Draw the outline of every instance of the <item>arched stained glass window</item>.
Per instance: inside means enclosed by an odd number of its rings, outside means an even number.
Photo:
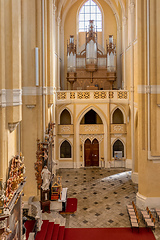
[[[82,7],[80,10],[79,15],[79,32],[85,32],[88,27],[89,23],[89,20],[94,20],[94,25],[98,32],[102,31],[102,16],[101,12],[99,8],[95,2],[91,0],[88,0]]]

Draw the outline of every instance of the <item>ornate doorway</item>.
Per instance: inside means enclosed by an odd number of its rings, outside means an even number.
[[[91,142],[88,138],[85,142],[84,147],[85,164],[85,166],[89,167],[90,166],[99,166],[99,143],[97,139],[94,139],[92,142],[91,144]]]

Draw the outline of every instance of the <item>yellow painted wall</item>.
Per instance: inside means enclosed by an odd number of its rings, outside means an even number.
[[[17,143],[17,139],[18,141],[17,136],[17,128],[12,132],[10,133],[8,130],[8,164],[9,162],[12,158],[14,156],[18,154]]]
[[[147,98],[147,94],[142,94],[142,93],[138,95],[138,123],[139,141],[138,157],[139,187],[139,193],[146,197],[160,197],[159,189],[160,187],[160,177],[159,173],[160,169],[160,165],[159,160],[156,164],[153,159],[148,161],[148,120],[147,116],[148,112],[147,105],[148,107]],[[147,37],[146,26],[146,9],[147,7],[146,2],[138,2],[138,37],[138,60],[139,70],[138,68],[139,77],[138,84],[143,85],[147,84],[147,54],[146,56],[147,45],[146,47],[147,42],[146,35]],[[150,23],[152,27],[150,29],[150,44],[151,48],[150,57],[150,75],[151,85],[156,84],[157,74],[155,74],[155,64],[158,60],[155,56],[155,52],[157,52],[157,45],[155,45],[155,38],[151,35],[155,35],[154,31],[159,28],[159,23],[155,17],[155,14],[158,14],[159,5],[159,1],[154,1],[150,6]],[[151,154],[155,156],[160,154],[158,146],[159,145],[159,141],[157,124],[159,120],[159,109],[156,103],[156,94],[151,94]],[[156,7],[155,2],[157,5]]]

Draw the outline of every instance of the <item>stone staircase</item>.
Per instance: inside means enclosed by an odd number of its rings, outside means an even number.
[[[48,213],[42,213],[42,220],[43,222],[41,227],[41,231],[39,231],[36,235],[35,240],[64,240],[65,224],[66,220],[60,214],[56,212],[51,212],[50,214]],[[30,235],[30,234],[27,230],[26,239],[26,240],[33,239],[29,237]],[[29,230],[31,232],[32,232],[31,228],[32,228],[30,225]],[[34,225],[34,222],[33,223]]]
[[[31,198],[30,201],[30,211],[31,216],[35,217],[37,226],[34,221],[32,226],[31,222],[25,224],[28,224],[26,235],[26,240],[64,240],[65,227],[66,223],[66,218],[64,218],[61,214],[60,215],[58,210],[54,211],[53,210],[49,213],[46,212],[42,213],[39,202],[33,202]],[[77,199],[75,198],[68,198],[67,200],[66,213],[70,214],[76,211],[77,209]],[[38,230],[37,235],[33,229],[37,229]]]
[[[64,240],[64,236],[65,226],[61,226],[58,224],[53,223],[55,222],[49,222],[49,220],[43,220],[43,225],[42,223],[41,231],[37,233],[35,240]]]

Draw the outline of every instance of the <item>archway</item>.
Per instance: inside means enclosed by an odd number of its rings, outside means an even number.
[[[103,124],[103,123],[99,115],[92,109],[90,110],[85,114],[80,123],[81,124]]]
[[[71,116],[68,110],[66,109],[64,109],[61,114],[60,117],[60,124],[63,125],[70,125],[71,123]]]
[[[124,146],[122,142],[122,141],[119,140],[119,139],[114,143],[113,148],[113,154],[112,152],[114,158],[115,156],[115,155],[119,154],[119,156],[124,157]]]
[[[70,143],[66,140],[61,144],[60,149],[60,158],[71,158],[71,147]]]
[[[112,123],[115,124],[124,124],[124,119],[122,111],[118,108],[114,111],[112,118]]]
[[[86,167],[93,166],[99,166],[99,143],[97,139],[95,139],[91,142],[88,138],[85,142],[84,147],[85,164]]]

